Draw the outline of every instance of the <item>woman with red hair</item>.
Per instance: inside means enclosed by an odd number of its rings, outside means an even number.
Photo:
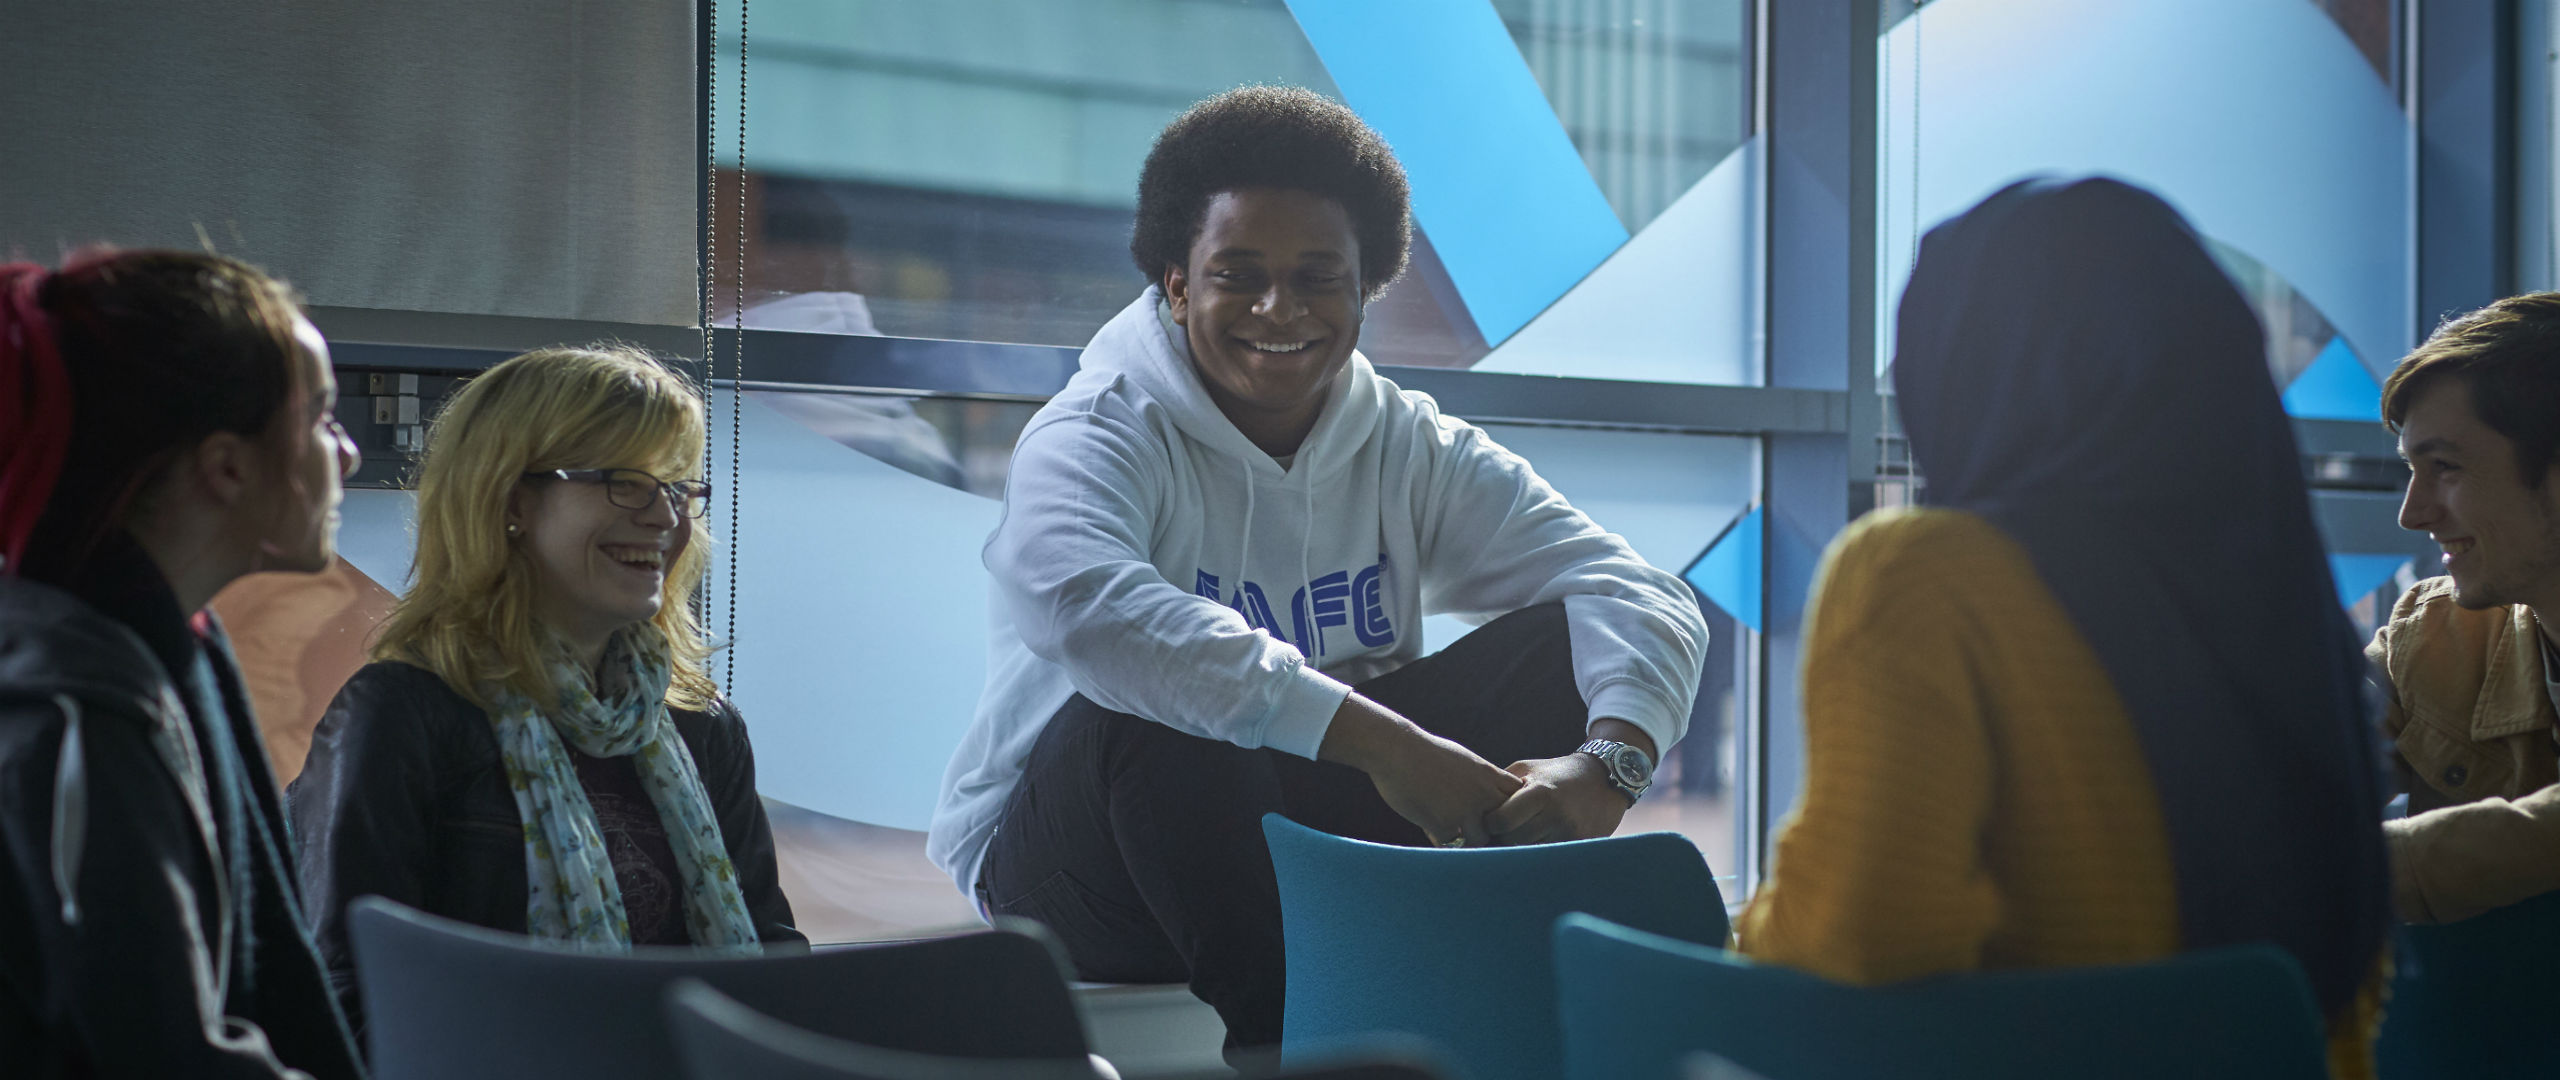
[[[238,671],[207,603],[226,583],[255,570],[317,571],[331,562],[341,482],[357,458],[334,414],[336,392],[325,343],[284,285],[237,261],[192,253],[140,251],[86,256],[54,271],[23,263],[0,266],[0,988],[0,1074],[15,1077],[359,1077],[362,1071],[304,926],[287,830]]]

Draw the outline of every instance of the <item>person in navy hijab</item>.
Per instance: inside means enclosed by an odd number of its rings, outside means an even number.
[[[1806,679],[1807,783],[1767,885],[1740,927],[1745,951],[1852,981],[1877,982],[1953,970],[2133,962],[2181,951],[2270,942],[2298,961],[2331,1025],[2338,1071],[2363,1072],[2387,914],[2379,768],[2355,639],[2335,599],[2289,424],[2268,373],[2260,324],[2186,223],[2160,197],[2112,179],[2019,182],[1928,234],[1900,308],[1894,384],[1926,505],[1871,515],[1844,533],[1827,558],[1810,617]]]

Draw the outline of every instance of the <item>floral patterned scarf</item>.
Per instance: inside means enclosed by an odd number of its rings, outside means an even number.
[[[760,942],[692,755],[679,738],[664,700],[670,681],[669,653],[661,635],[651,626],[620,631],[610,640],[593,687],[564,644],[551,638],[548,660],[551,684],[559,688],[559,706],[548,711],[510,691],[500,691],[491,717],[522,821],[529,886],[528,933],[603,951],[629,948],[631,937],[623,898],[597,819],[563,741],[595,757],[633,756],[640,780],[660,816],[680,871],[688,929],[696,946],[751,950]]]

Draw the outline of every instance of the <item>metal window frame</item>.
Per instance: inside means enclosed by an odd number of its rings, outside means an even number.
[[[1378,370],[1401,386],[1430,393],[1448,413],[1474,421],[1720,435],[1839,435],[1848,427],[1850,402],[1840,391],[1785,387],[1739,387],[1477,372],[1455,369],[1382,365]],[[1061,346],[750,330],[742,332],[755,367],[746,389],[1028,401],[1047,400],[1075,374],[1080,349]],[[331,339],[334,363],[341,368],[467,375],[531,347],[596,341],[629,342],[688,365],[699,364],[700,333],[692,328],[322,308],[313,319]],[[725,354],[740,332],[716,328],[714,347]],[[732,380],[715,377],[710,385],[728,387]]]

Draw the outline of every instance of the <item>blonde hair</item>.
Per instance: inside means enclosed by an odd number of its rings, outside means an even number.
[[[535,568],[504,532],[507,503],[525,471],[601,467],[647,468],[666,479],[697,476],[701,468],[706,429],[703,402],[690,383],[639,349],[618,345],[539,349],[497,364],[459,389],[431,429],[417,484],[417,543],[412,586],[391,613],[372,651],[375,658],[407,662],[434,672],[458,693],[486,709],[502,687],[543,705],[556,704],[534,612]],[[709,650],[687,602],[708,567],[708,537],[697,520],[690,540],[667,572],[661,608],[648,624],[668,641],[673,676],[666,700],[672,708],[705,709],[717,692],[703,665]]]

